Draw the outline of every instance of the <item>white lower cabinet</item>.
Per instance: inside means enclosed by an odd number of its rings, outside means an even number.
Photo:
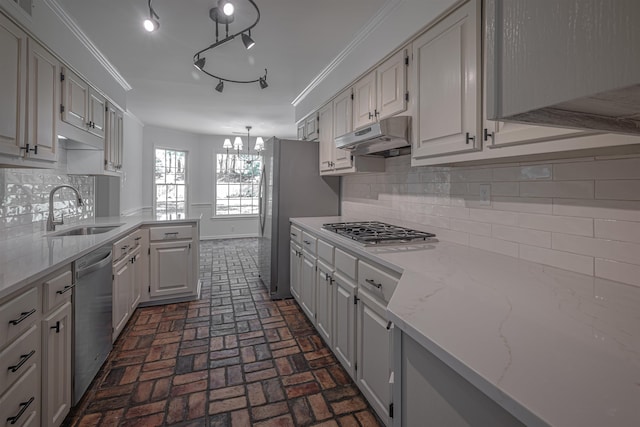
[[[8,391],[4,395],[0,397],[0,420],[2,420],[5,426],[20,427],[33,427],[40,426],[40,416],[39,412],[40,408],[39,370],[36,365],[32,365]]]
[[[292,240],[291,239],[290,252],[290,291],[293,297],[300,303],[301,264],[302,260],[302,252],[301,247]]]
[[[355,378],[355,360],[356,304],[355,306],[356,287],[355,283],[349,279],[336,272],[334,276],[333,295],[332,299],[333,307],[332,311],[333,321],[333,350],[337,358],[352,378]]]
[[[320,260],[317,263],[316,290],[316,328],[328,346],[333,347],[332,308],[333,268]]]
[[[131,259],[125,254],[122,259],[118,260],[113,267],[113,288],[112,328],[113,326],[112,340],[115,341],[125,326],[131,314],[132,272]]]
[[[71,407],[72,353],[72,306],[70,300],[42,321],[43,347],[42,363],[43,367],[42,388],[43,397],[42,402],[42,411],[43,425],[51,427],[57,427],[61,425]]]
[[[193,269],[188,267],[193,264],[192,240],[186,240],[184,241],[152,242],[150,245],[151,252],[150,259],[151,268],[150,275],[150,297],[154,297],[179,294],[189,292],[191,288]]]
[[[312,322],[315,324],[316,308],[316,258],[303,250],[302,260],[300,300],[302,309]]]
[[[389,381],[392,369],[392,353],[391,326],[386,317],[386,305],[382,303],[365,289],[358,288],[358,296],[356,330],[357,342],[357,359],[356,380],[357,384],[371,405],[386,424],[389,425],[392,414],[391,401],[391,386]]]
[[[132,278],[130,290],[130,296],[129,301],[131,314],[136,309],[141,299],[142,289],[144,278],[144,265],[142,261],[143,260],[142,247],[138,246],[130,253],[131,271],[131,276]]]

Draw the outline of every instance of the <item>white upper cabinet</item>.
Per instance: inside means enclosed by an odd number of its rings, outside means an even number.
[[[377,68],[377,108],[374,112],[378,119],[382,119],[393,116],[399,113],[406,111],[408,98],[407,85],[406,81],[407,79],[408,58],[406,49],[402,49],[387,60]]]
[[[88,112],[89,90],[89,85],[72,71],[67,69],[63,69],[62,86],[62,93],[63,97],[62,102],[62,120],[71,125],[83,130],[87,130],[89,126]]]
[[[318,121],[318,113],[314,113],[305,119],[305,139],[308,140],[313,141],[317,140],[319,135],[318,130],[319,130]]]
[[[0,56],[2,64],[0,70],[0,153],[16,157],[21,155],[21,148],[24,142],[26,90],[27,60],[27,35],[4,16],[0,14]]]
[[[92,89],[90,87],[88,102],[88,112],[89,124],[88,131],[93,134],[104,139],[105,133],[105,123],[106,101],[104,97]]]
[[[335,152],[336,150],[333,135],[333,103],[330,102],[320,109],[318,113],[319,145],[319,163],[320,172],[331,171],[335,162]]]
[[[481,121],[481,100],[480,61],[481,45],[480,20],[480,0],[472,0],[453,12],[413,42],[413,73],[417,96],[416,114],[414,122],[414,140],[412,157],[416,159],[439,155],[477,150],[481,149],[480,127]]]
[[[487,18],[488,89],[487,110],[489,119],[508,118],[520,122],[636,134],[640,134],[640,56],[637,49],[640,44],[640,2],[633,0],[606,1],[602,0],[487,0],[484,5]]]
[[[360,129],[381,119],[395,115],[407,109],[407,96],[406,81],[408,60],[406,50],[402,49],[354,84],[353,89],[354,98],[353,105],[353,129]]]
[[[377,118],[376,101],[376,73],[374,70],[356,82],[353,87],[353,129],[358,129],[375,122]]]
[[[349,88],[338,95],[333,101],[333,138],[349,133],[353,130],[352,124],[353,122],[353,110],[352,106],[353,102],[352,90]],[[349,168],[352,166],[351,155],[349,150],[335,149],[335,169]]]
[[[28,90],[28,115],[27,122],[28,126],[26,134],[27,142],[30,147],[35,147],[35,151],[28,153],[30,159],[57,161],[57,120],[59,97],[59,76],[60,68],[58,60],[34,40],[28,39],[28,67],[29,71]]]

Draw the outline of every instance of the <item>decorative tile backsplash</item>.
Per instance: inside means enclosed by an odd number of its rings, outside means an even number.
[[[386,159],[386,173],[344,177],[342,183],[342,215],[375,219],[436,233],[438,238],[577,272],[640,286],[640,156],[596,157],[529,163],[518,163],[468,167],[410,167],[410,155]],[[481,201],[481,187],[490,189],[489,203]]]
[[[51,189],[58,185],[65,184],[71,185],[78,189],[84,201],[84,206],[78,206],[74,192],[68,189],[62,189],[56,192],[54,199],[54,211],[56,219],[64,216],[65,224],[71,224],[81,219],[92,218],[94,214],[95,187],[93,176],[66,175],[66,164],[59,162],[59,169],[10,169],[0,168],[0,239],[6,239],[45,230],[45,226],[48,215],[48,200]]]

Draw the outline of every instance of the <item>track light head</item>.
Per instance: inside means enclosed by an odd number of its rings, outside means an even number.
[[[218,5],[226,16],[232,16],[234,13],[235,9],[234,4],[227,0],[222,0],[220,1],[219,1]]]
[[[255,44],[255,42],[251,37],[249,34],[243,33],[241,35],[242,41],[244,45],[247,50],[251,49]]]
[[[224,89],[224,82],[221,80],[218,81],[220,82],[216,85],[215,90],[219,92],[220,93],[222,93]]]
[[[159,20],[153,17],[148,17],[150,18],[145,19],[143,23],[144,29],[149,32],[153,32],[157,30],[159,27]]]
[[[198,57],[198,59],[194,62],[194,66],[199,70],[201,70],[203,69],[206,62],[206,58],[202,57],[203,58]]]
[[[259,80],[260,88],[263,89],[267,88],[269,86],[266,80],[266,75],[265,77],[261,77]]]

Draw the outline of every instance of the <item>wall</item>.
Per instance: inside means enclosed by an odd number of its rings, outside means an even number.
[[[439,168],[433,167],[410,167],[410,156],[386,159],[386,173],[344,177],[342,183],[342,211],[345,216],[386,221],[436,233],[438,238],[577,272],[640,286],[640,156],[596,157],[533,163],[517,163],[478,167]],[[491,185],[490,206],[480,203],[480,184]]]
[[[144,125],[131,113],[127,112],[124,116],[123,141],[123,160],[120,195],[120,208],[123,215],[133,214],[141,212],[144,208],[143,199],[143,170],[141,166],[143,163],[143,139]]]
[[[65,224],[71,224],[81,219],[92,218],[94,214],[94,178],[89,176],[71,175],[66,175],[66,151],[60,147],[58,152],[59,158],[57,169],[10,169],[0,168],[0,239],[16,237],[37,232],[44,232],[47,218],[49,205],[48,201],[49,193],[53,187],[63,184],[72,185],[78,189],[84,201],[84,206],[78,207],[75,195],[71,190],[65,189],[57,191],[54,201],[54,214],[57,219],[64,215]]]
[[[230,136],[201,135],[152,126],[144,126],[144,145],[142,153],[142,184],[143,204],[144,208],[151,208],[153,204],[153,159],[154,147],[179,149],[188,151],[187,161],[189,214],[202,215],[200,235],[201,239],[241,237],[249,237],[256,236],[258,230],[257,217],[213,217],[214,177],[215,169],[214,154],[222,151],[223,139]]]

